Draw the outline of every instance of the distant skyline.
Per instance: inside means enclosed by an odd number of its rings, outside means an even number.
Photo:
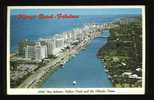
[[[81,9],[83,8],[79,9],[54,9],[50,8],[52,9],[12,9],[11,11],[11,15],[22,14],[27,14],[31,15],[43,13],[42,14],[48,15],[60,13],[70,14],[77,15],[112,15],[127,14],[135,14],[137,15],[142,14],[142,9],[138,8],[107,8],[91,9],[93,8],[89,9]]]

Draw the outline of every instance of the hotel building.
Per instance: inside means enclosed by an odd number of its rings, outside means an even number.
[[[34,47],[35,46],[28,46],[30,45],[27,46],[24,48],[25,52],[25,58],[31,58],[31,59],[35,58],[34,52],[35,54]]]
[[[45,46],[41,46],[40,42],[37,42],[35,46],[26,46],[25,49],[25,58],[30,59],[40,60],[46,58],[47,56],[47,46],[43,45]]]

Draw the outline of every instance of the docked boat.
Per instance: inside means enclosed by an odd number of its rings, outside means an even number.
[[[106,69],[103,71],[108,72],[110,71]]]
[[[61,66],[61,68],[64,68],[64,66]]]
[[[109,79],[113,79],[112,78],[109,74],[108,77]]]
[[[64,68],[64,64],[60,64],[60,67],[63,68]]]

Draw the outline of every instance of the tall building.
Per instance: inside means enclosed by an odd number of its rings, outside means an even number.
[[[56,48],[63,48],[64,46],[64,38],[58,38],[54,41],[56,41]]]
[[[47,47],[46,46],[36,45],[35,48],[35,59],[37,60],[39,60],[43,59],[47,57]]]
[[[35,54],[33,53],[35,53],[35,49],[34,46],[27,46],[24,48],[25,52],[25,58],[35,58]]]
[[[54,50],[56,47],[55,40],[53,38],[52,40],[48,40],[47,43],[47,54],[49,55],[53,55],[54,54]]]
[[[62,35],[64,39],[64,47],[68,46],[68,40],[67,33],[65,31]]]
[[[40,42],[37,42],[35,46],[26,46],[25,49],[25,58],[35,59],[36,60],[40,60],[47,57],[47,48],[44,44],[44,46],[41,46]]]
[[[26,45],[33,46],[34,44],[35,43],[27,39],[26,39],[24,40],[23,40],[19,42],[19,46],[17,51],[19,56],[24,57],[25,57],[25,48],[28,46]]]

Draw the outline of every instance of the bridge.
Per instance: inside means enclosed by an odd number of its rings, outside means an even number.
[[[90,24],[93,25],[94,25],[99,28],[103,30],[108,29],[110,29],[118,26],[118,25],[111,23],[113,22],[110,22],[106,23],[99,24],[93,23]]]
[[[98,36],[100,37],[95,37],[98,38],[109,38],[111,36]]]
[[[100,28],[105,30],[106,29],[110,29],[113,28],[118,26],[112,23],[104,23],[100,25]]]
[[[111,23],[102,23],[104,24],[100,24],[99,27],[102,31],[108,30],[112,28],[119,26],[118,25]],[[102,36],[95,37],[98,38],[110,38],[110,36],[106,35]]]

